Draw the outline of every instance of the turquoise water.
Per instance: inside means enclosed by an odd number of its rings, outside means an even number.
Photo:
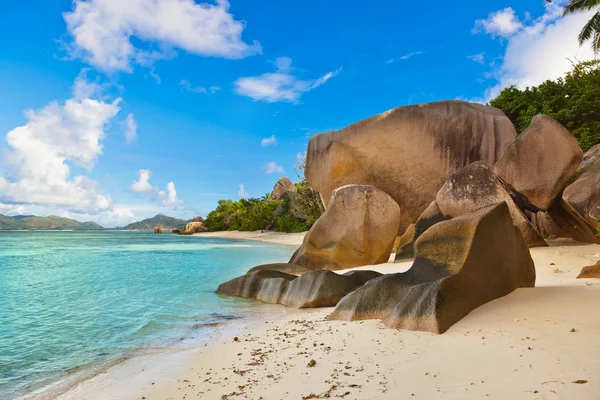
[[[244,316],[252,316],[259,304],[252,301],[215,295],[214,291],[220,283],[244,273],[249,268],[262,263],[286,261],[294,249],[289,246],[214,238],[190,237],[168,234],[158,235],[142,232],[0,232],[0,399],[11,398],[61,379],[75,371],[84,371],[146,348],[170,346],[184,338],[197,337],[211,334],[206,324]]]

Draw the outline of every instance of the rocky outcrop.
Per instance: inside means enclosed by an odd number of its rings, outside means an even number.
[[[180,234],[182,233],[181,229],[177,228],[173,229],[172,228],[172,233],[176,234]]]
[[[503,183],[507,185],[519,195],[519,200],[523,202],[523,206],[536,210],[548,210],[554,200],[566,186],[570,178],[576,171],[581,162],[583,154],[575,137],[557,121],[547,115],[536,115],[530,125],[506,150],[494,167],[494,172]]]
[[[270,270],[282,272],[287,274],[296,275],[300,275],[311,270],[301,266],[293,264],[285,263],[275,263],[271,264],[266,264],[257,266],[250,269],[247,273],[249,273],[261,270]]]
[[[583,267],[580,273],[577,277],[577,279],[591,278],[600,279],[600,261],[594,265]]]
[[[290,307],[301,308],[327,307],[335,306],[344,296],[360,287],[371,279],[381,276],[381,274],[373,271],[352,271],[342,275],[329,271],[310,271],[297,276],[273,270],[263,269],[247,273],[247,274],[224,283],[219,286],[217,293],[256,299],[267,303],[280,304]]]
[[[205,221],[205,219],[201,216],[197,216],[193,218],[190,222],[199,222],[204,223]]]
[[[565,203],[581,218],[587,222],[593,227],[600,227],[600,162],[597,162],[579,176],[579,178],[565,189],[562,197]]]
[[[525,241],[529,247],[547,246],[547,244],[534,228],[493,173],[491,168],[483,162],[475,162],[451,175],[445,185],[441,188],[436,197],[436,201],[442,214],[451,217],[456,217],[473,211],[483,207],[499,203],[503,201],[507,203],[514,225],[520,229]]]
[[[600,243],[600,238],[595,227],[577,214],[563,199],[561,195],[553,202],[548,211],[548,214],[555,225],[556,224],[560,229],[561,233],[559,236],[568,237],[580,242],[591,243]]]
[[[389,194],[403,209],[398,233],[402,234],[408,226],[416,221],[419,216],[432,201],[451,173],[475,161],[484,161],[492,166],[516,136],[516,132],[510,120],[498,109],[491,107],[459,101],[445,101],[440,102],[396,108],[356,123],[338,131],[332,131],[313,136],[309,141],[305,173],[308,183],[319,191],[325,204],[329,202],[335,188],[350,184],[367,184],[378,188]]]
[[[369,185],[348,185],[336,189],[333,193],[327,209],[307,233],[301,246],[293,255],[290,263],[302,266],[312,270],[336,270],[387,262],[389,258],[398,229],[400,221],[400,208],[390,196],[381,190]]]
[[[295,190],[295,186],[292,182],[288,177],[283,177],[278,180],[273,189],[271,196],[273,200],[283,200],[288,194],[290,192]]]
[[[597,144],[584,153],[582,160],[577,170],[577,174],[583,172],[596,163],[596,161],[600,159],[600,144]]]
[[[160,227],[158,226],[154,228],[154,233],[157,234],[161,234],[163,233],[163,229]]]
[[[204,223],[199,221],[194,221],[196,222],[191,222],[187,223],[184,229],[181,233],[181,234],[185,235],[189,235],[197,233],[206,232],[209,230],[204,226]]]
[[[415,245],[416,257],[412,268],[404,273],[385,275],[370,281],[362,287],[346,296],[339,302],[330,318],[336,320],[381,319],[388,327],[442,333],[474,309],[490,301],[508,294],[519,287],[533,287],[535,283],[535,268],[528,249],[518,228],[514,227],[508,205],[503,202],[436,224],[420,236]]]

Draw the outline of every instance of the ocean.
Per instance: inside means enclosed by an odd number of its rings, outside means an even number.
[[[214,331],[213,326],[229,320],[261,317],[260,302],[218,295],[213,292],[221,283],[242,274],[255,265],[273,262],[286,262],[294,250],[293,246],[217,238],[179,236],[172,234],[157,235],[149,232],[76,232],[50,231],[46,232],[0,232],[0,399],[12,399],[55,383],[88,375],[94,371],[118,360],[148,349],[174,346],[183,341],[208,339]]]

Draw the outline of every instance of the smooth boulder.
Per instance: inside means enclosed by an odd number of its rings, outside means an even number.
[[[293,264],[285,263],[274,263],[268,264],[259,265],[250,269],[247,273],[249,273],[261,270],[270,270],[282,272],[287,274],[296,275],[300,275],[311,270],[301,266]]]
[[[600,279],[600,261],[595,264],[590,266],[583,267],[580,273],[577,277],[577,279],[581,279],[590,278]]]
[[[577,180],[566,188],[563,193],[562,198],[567,205],[581,218],[587,222],[593,227],[600,227],[600,162],[597,162],[579,176]]]
[[[283,200],[288,194],[290,192],[295,190],[295,186],[292,182],[288,177],[281,177],[274,186],[271,196],[273,200]]]
[[[533,261],[520,231],[513,224],[508,205],[503,202],[434,225],[419,238],[415,245],[416,257],[413,265],[407,272],[387,275],[371,280],[367,284],[346,296],[339,302],[329,319],[348,320],[381,319],[388,327],[442,333],[474,309],[492,300],[506,295],[520,287],[533,287],[535,283],[535,270]]]
[[[184,229],[181,233],[181,234],[186,235],[190,235],[195,233],[199,233],[208,231],[208,230],[204,225],[204,223],[199,221],[194,221],[196,222],[191,222],[187,223]]]
[[[418,105],[395,108],[336,131],[331,131],[312,136],[308,145],[305,175],[309,184],[320,192],[324,204],[328,204],[335,189],[348,184],[368,184],[383,190],[391,196],[403,210],[398,231],[400,235],[413,223],[432,201],[451,173],[475,161],[481,160],[492,166],[500,158],[506,147],[516,138],[516,130],[511,122],[501,110],[492,107],[460,101],[444,101]]]
[[[547,115],[538,115],[533,118],[529,127],[511,143],[494,167],[494,172],[499,179],[519,195],[519,199],[524,203],[519,206],[529,208],[535,211],[548,209],[553,202],[566,186],[582,161],[583,153],[575,137],[563,126],[557,121]]]
[[[302,245],[294,254],[289,262],[313,270],[337,270],[388,262],[400,222],[400,208],[390,196],[381,190],[369,185],[346,185],[335,190],[326,210],[306,234]]]
[[[568,237],[580,242],[591,243],[600,243],[600,237],[596,228],[585,219],[579,216],[577,212],[570,207],[561,194],[552,204],[547,212],[553,223],[559,227],[561,232],[561,236]]]
[[[578,173],[583,172],[589,168],[594,164],[600,159],[600,144],[597,144],[584,153],[582,160],[577,170]]]

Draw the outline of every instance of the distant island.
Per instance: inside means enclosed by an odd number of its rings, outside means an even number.
[[[82,230],[95,231],[113,229],[111,228],[105,228],[94,222],[81,222],[70,218],[66,218],[53,215],[45,217],[30,215],[26,215],[8,216],[0,214],[0,231],[5,230]],[[161,214],[159,214],[151,218],[146,219],[121,227],[113,228],[119,230],[145,230],[152,231],[155,227],[159,227],[165,230],[184,229],[187,223],[191,221],[171,217]]]
[[[94,222],[80,222],[73,219],[51,215],[47,217],[42,217],[31,215],[27,215],[7,216],[0,214],[0,230],[102,230],[105,228]]]

